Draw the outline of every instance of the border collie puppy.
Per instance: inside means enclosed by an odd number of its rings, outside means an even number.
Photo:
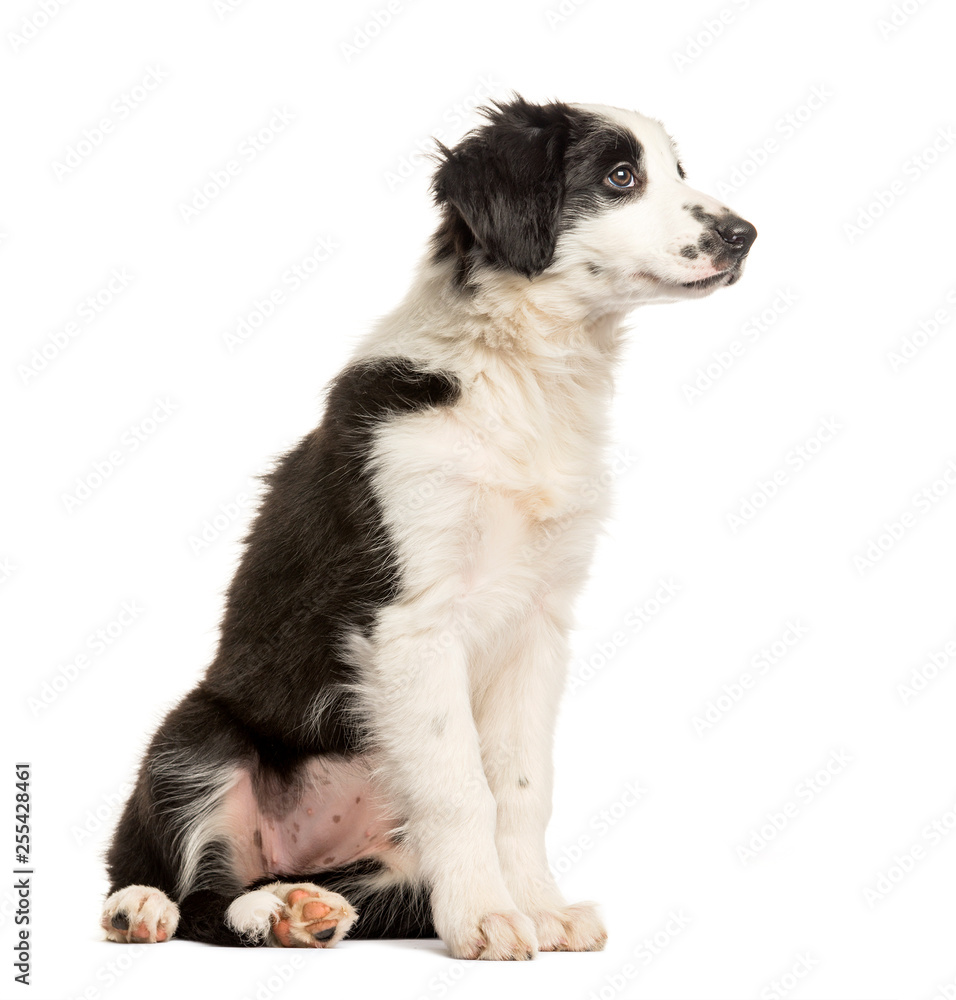
[[[225,945],[330,947],[345,937],[440,937],[457,959],[528,959],[538,952],[602,949],[606,933],[593,903],[567,904],[549,871],[544,835],[551,808],[553,731],[565,677],[572,606],[585,578],[604,508],[600,479],[621,320],[642,303],[698,298],[737,281],[756,233],[752,225],[687,184],[673,144],[660,124],[637,113],[604,106],[530,103],[518,98],[484,109],[486,121],[451,150],[442,146],[433,188],[442,219],[409,293],[361,343],[350,364],[331,383],[321,424],[275,467],[228,596],[218,651],[201,682],[167,716],[149,746],[107,857],[111,883],[101,925],[113,942],[162,942],[174,937]]]

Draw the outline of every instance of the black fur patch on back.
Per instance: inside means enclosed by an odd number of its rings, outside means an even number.
[[[382,358],[347,368],[331,385],[322,424],[279,462],[267,479],[270,487],[247,539],[246,552],[228,593],[218,653],[200,687],[259,737],[255,740],[263,763],[283,771],[300,755],[322,753],[348,754],[362,750],[363,738],[347,708],[339,685],[354,680],[352,667],[342,658],[342,641],[349,633],[369,628],[377,611],[395,597],[400,587],[396,558],[373,491],[368,465],[373,434],[384,420],[430,407],[451,405],[461,393],[457,379],[445,373],[423,370],[406,358]],[[310,713],[332,693],[333,699],[317,732]]]
[[[643,150],[629,131],[604,118],[560,102],[536,106],[518,97],[509,103],[496,103],[484,110],[489,123],[468,134],[453,150],[439,144],[442,158],[433,180],[433,193],[444,214],[431,244],[437,260],[454,258],[458,285],[467,285],[474,266],[480,263],[513,270],[531,278],[550,265],[560,231],[579,213],[635,194],[609,192],[602,182],[609,171],[622,162],[631,164],[643,179]]]

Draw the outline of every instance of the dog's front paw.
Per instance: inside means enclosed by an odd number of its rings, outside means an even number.
[[[166,941],[173,937],[179,921],[179,909],[163,892],[153,887],[133,885],[114,892],[106,901],[101,919],[101,926],[106,932],[108,940],[124,943],[154,943]]]
[[[533,923],[528,917],[516,910],[486,913],[473,924],[441,935],[454,958],[486,960],[528,960],[533,958],[537,951],[537,940]]]
[[[598,951],[603,950],[608,936],[594,903],[583,902],[552,909],[538,911],[533,915],[540,951]]]

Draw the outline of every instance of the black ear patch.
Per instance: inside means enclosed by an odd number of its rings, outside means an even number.
[[[437,256],[455,255],[459,260],[459,277],[464,282],[477,254],[494,266],[510,269],[531,277],[543,271],[553,258],[566,186],[564,160],[573,109],[564,104],[532,105],[519,98],[506,104],[499,103],[484,111],[490,122],[468,135],[452,150],[440,145],[441,161],[432,183],[436,202],[444,208],[443,224],[434,238]]]

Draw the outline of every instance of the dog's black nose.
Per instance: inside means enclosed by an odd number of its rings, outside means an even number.
[[[744,219],[734,216],[728,216],[718,221],[715,228],[722,242],[727,245],[732,253],[741,257],[747,254],[757,235],[756,228]]]

